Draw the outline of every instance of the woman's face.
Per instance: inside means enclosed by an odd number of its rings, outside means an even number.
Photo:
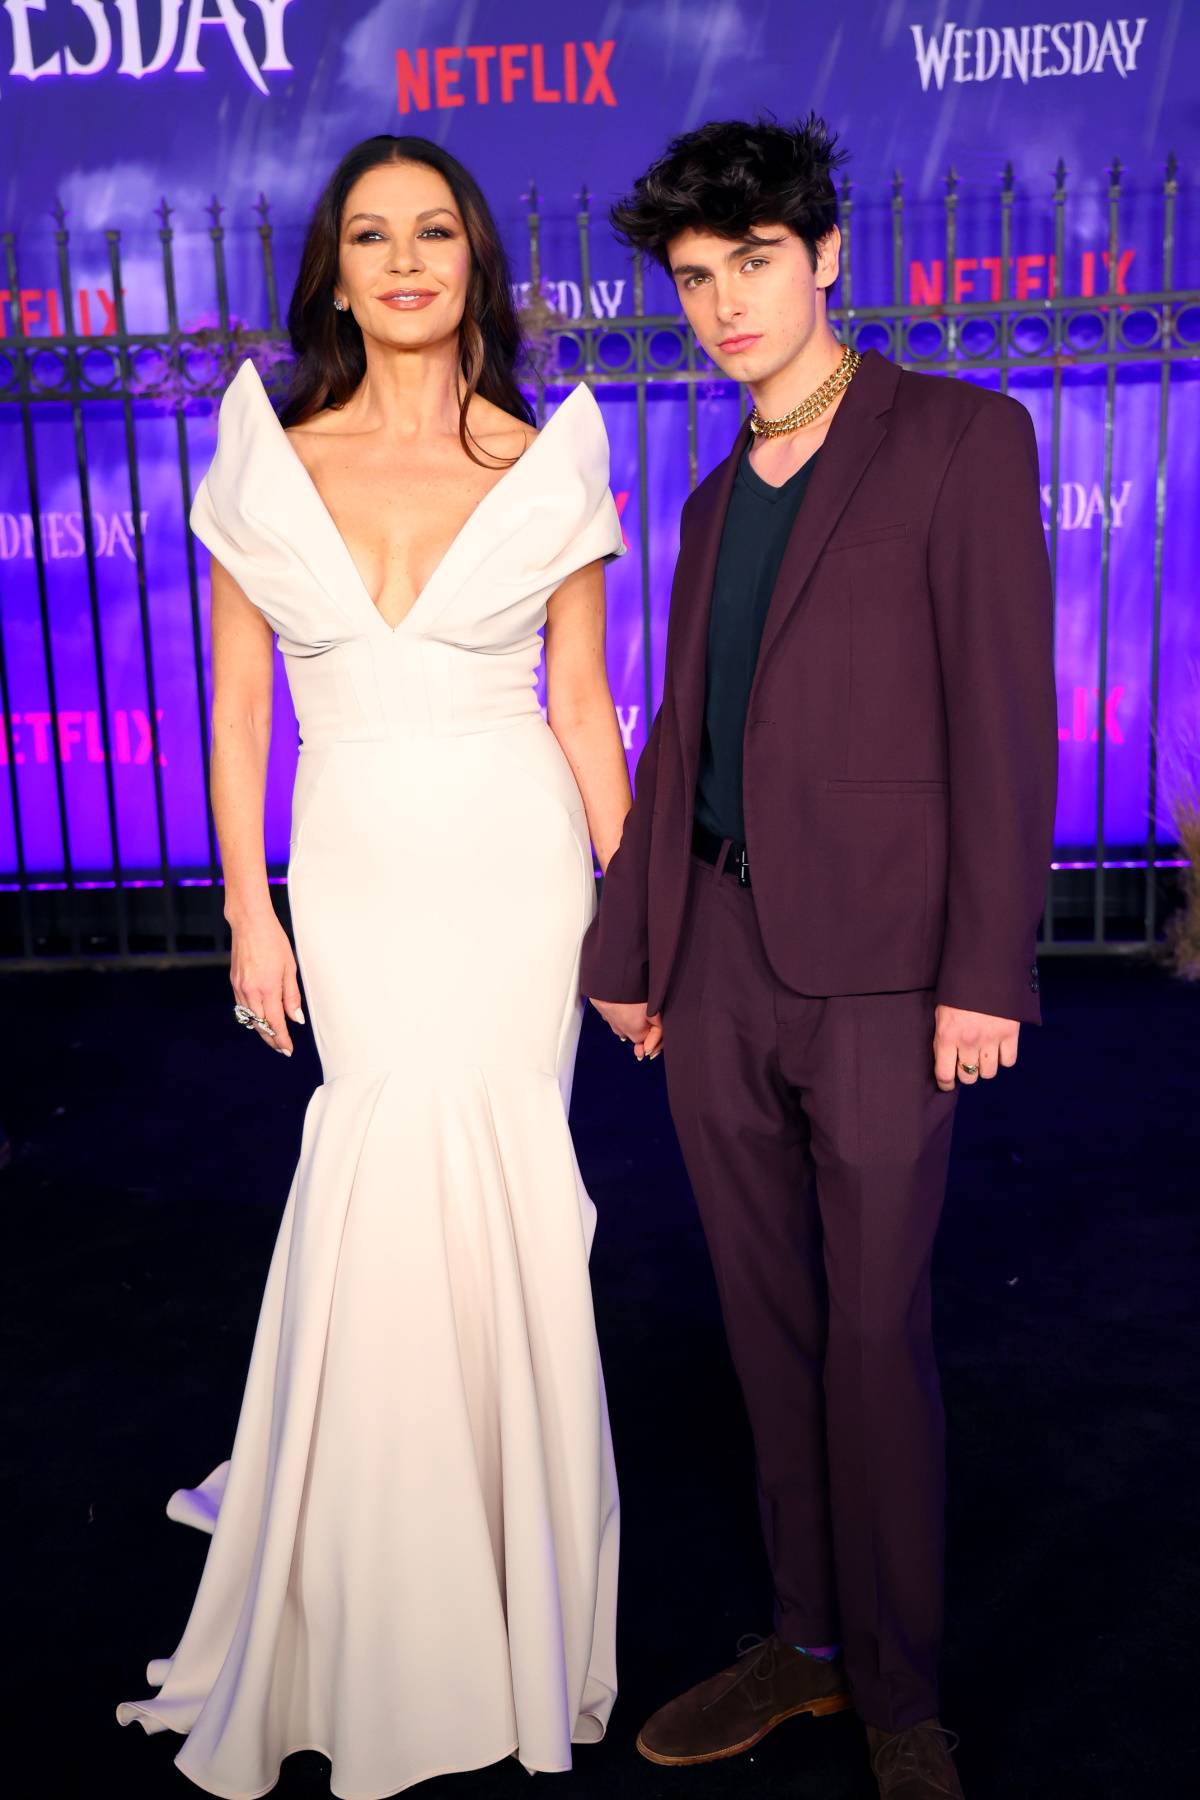
[[[396,347],[423,348],[456,335],[464,311],[471,268],[471,254],[465,226],[447,181],[436,171],[419,163],[382,164],[361,175],[348,194],[341,224],[336,298],[346,302],[364,334]]]

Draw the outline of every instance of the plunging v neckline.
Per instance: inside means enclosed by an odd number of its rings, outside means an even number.
[[[578,383],[558,406],[534,439],[475,505],[451,539],[437,564],[402,617],[393,625],[388,623],[371,594],[343,533],[337,524],[312,475],[281,423],[255,365],[248,359],[244,366],[250,368],[286,451],[307,483],[319,512],[337,543],[357,589],[379,627],[391,637],[396,636],[412,619],[446,567],[468,530],[491,499],[527,460],[573,397],[586,384]]]

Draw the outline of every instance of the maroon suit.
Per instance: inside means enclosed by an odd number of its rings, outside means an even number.
[[[670,616],[663,704],[638,767],[635,799],[583,952],[583,991],[663,1011],[669,1100],[713,1257],[730,1342],[754,1431],[763,1519],[775,1578],[777,1629],[796,1643],[844,1642],[855,1698],[867,1722],[895,1730],[934,1714],[941,1596],[942,1418],[929,1326],[929,1258],[942,1201],[954,1103],[933,1081],[931,1044],[936,1003],[1038,1023],[1035,942],[1052,842],[1057,752],[1049,569],[1040,517],[1036,442],[1029,415],[1017,402],[961,381],[906,373],[870,351],[836,411],[782,560],[763,635],[743,740],[748,889],[690,853],[703,716],[709,607],[725,511],[749,426],[685,504]]]

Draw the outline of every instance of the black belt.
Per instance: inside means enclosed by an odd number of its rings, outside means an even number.
[[[716,866],[725,840],[710,831],[697,821],[693,822],[692,851],[707,863]],[[735,876],[740,886],[747,888],[751,886],[746,847],[744,843],[731,841],[723,872]]]

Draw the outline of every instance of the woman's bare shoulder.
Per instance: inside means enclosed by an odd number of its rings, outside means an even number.
[[[523,455],[540,433],[534,426],[506,412],[494,403],[477,395],[468,413],[468,426],[478,448],[498,460],[509,461]]]

